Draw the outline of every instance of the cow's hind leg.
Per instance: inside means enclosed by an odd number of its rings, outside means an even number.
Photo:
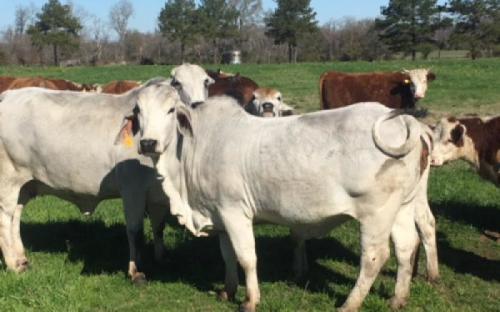
[[[409,296],[412,271],[419,242],[418,234],[415,227],[414,216],[414,207],[412,202],[410,204],[403,206],[401,210],[397,214],[395,222],[392,228],[391,235],[393,241],[395,245],[395,250],[398,262],[397,279],[395,290],[395,294],[391,301],[391,307],[394,309],[399,309],[405,305]]]
[[[219,242],[221,251],[225,264],[225,286],[224,290],[219,293],[219,299],[233,301],[235,298],[235,296],[239,282],[238,278],[237,265],[237,260],[235,252],[227,233],[219,233]]]
[[[401,199],[400,194],[394,193],[387,200],[383,206],[378,208],[375,214],[367,216],[360,220],[361,224],[361,267],[359,275],[355,285],[344,304],[339,310],[344,312],[349,311],[357,311],[361,306],[379,272],[389,257],[390,253],[389,242],[389,238],[396,214],[400,207]]]
[[[427,277],[429,281],[433,282],[439,279],[438,256],[436,240],[436,227],[435,219],[430,208],[428,203],[426,191],[422,194],[418,194],[416,199],[415,219],[424,247],[426,255],[426,261]]]
[[[253,227],[252,220],[244,215],[239,213],[230,213],[228,210],[223,213],[223,222],[228,236],[234,249],[235,254],[245,274],[246,282],[246,300],[242,305],[240,310],[247,312],[251,312],[255,311],[257,305],[260,301],[260,292],[258,284],[257,271],[257,258],[255,248],[255,240],[253,232]],[[244,211],[242,209],[238,211]]]

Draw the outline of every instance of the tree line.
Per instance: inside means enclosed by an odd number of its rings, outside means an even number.
[[[276,10],[264,11],[261,0],[167,0],[156,18],[158,28],[150,34],[129,28],[129,21],[135,12],[130,0],[120,0],[111,7],[107,21],[97,18],[71,2],[62,4],[59,0],[48,0],[39,10],[31,5],[17,7],[14,24],[3,31],[0,47],[0,64],[19,64],[92,65],[122,63],[157,64],[174,64],[186,61],[201,63],[220,63],[225,52],[240,49],[245,63],[272,63],[279,62],[375,60],[403,57],[427,58],[432,51],[453,50],[467,50],[470,58],[500,56],[500,0],[451,0],[441,5],[435,0],[388,0],[387,5],[381,7],[379,17],[370,19],[342,18],[319,25],[309,0],[276,0]]]

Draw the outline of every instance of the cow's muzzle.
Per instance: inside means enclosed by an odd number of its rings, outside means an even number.
[[[140,141],[140,152],[143,154],[152,154],[156,153],[156,149],[158,144],[158,141],[156,140],[148,139],[144,139]]]
[[[269,102],[266,102],[262,104],[263,113],[262,111],[262,117],[274,117],[275,115],[274,108],[274,104],[273,104]]]

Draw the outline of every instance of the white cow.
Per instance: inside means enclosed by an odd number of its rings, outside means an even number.
[[[141,128],[143,139],[159,141],[156,149],[147,151],[150,156],[161,155],[157,163],[158,172],[165,177],[163,187],[170,199],[171,213],[197,237],[214,232],[219,233],[222,254],[226,264],[225,290],[229,298],[235,292],[238,284],[237,260],[243,268],[246,278],[247,301],[242,306],[245,311],[253,311],[260,299],[256,267],[257,260],[252,226],[254,222],[269,222],[287,226],[302,239],[324,235],[330,231],[332,227],[351,216],[361,222],[361,270],[356,284],[343,307],[344,311],[357,310],[361,305],[379,271],[389,256],[389,235],[394,240],[399,266],[393,307],[404,305],[409,293],[413,257],[418,243],[418,236],[414,222],[417,200],[424,167],[421,163],[423,145],[420,138],[423,134],[420,124],[411,116],[394,116],[390,109],[376,103],[364,103],[336,110],[282,118],[259,118],[246,114],[232,98],[214,97],[193,108],[177,105],[174,110],[170,103],[138,103]],[[154,125],[148,114],[166,115],[160,126]]]
[[[207,87],[213,81],[200,66],[185,64],[175,68],[172,72],[172,80],[155,79],[122,95],[97,94],[29,88],[7,91],[1,95],[0,104],[0,246],[8,268],[17,272],[24,271],[28,264],[20,234],[20,219],[23,207],[27,201],[39,194],[53,194],[74,203],[84,212],[92,212],[100,201],[109,198],[123,198],[130,253],[129,274],[134,282],[144,281],[144,276],[138,268],[139,251],[143,240],[143,217],[146,209],[152,220],[156,258],[160,258],[163,251],[164,216],[168,210],[167,201],[151,159],[138,154],[138,128],[136,112],[131,112],[137,103],[152,105],[146,102],[174,103],[181,98],[188,104],[205,100],[208,95]],[[119,134],[109,129],[121,129]]]

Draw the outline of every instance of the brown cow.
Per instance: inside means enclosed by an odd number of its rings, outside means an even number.
[[[208,70],[207,73],[215,82],[209,86],[209,96],[223,95],[227,95],[232,97],[236,99],[240,105],[246,109],[252,105],[248,105],[253,102],[254,97],[253,92],[259,87],[257,83],[250,79],[246,77],[242,76],[238,73],[234,75],[223,73],[219,70],[215,72]]]
[[[14,77],[2,76],[4,77],[0,77],[0,93],[1,93],[6,90],[8,90],[8,88],[10,85],[16,78]]]
[[[82,91],[94,91],[95,87],[92,85],[75,83],[67,80],[59,79],[52,79],[41,77],[22,77],[18,78],[14,78],[7,87],[6,89],[17,89],[29,87],[39,87],[48,89],[59,90]]]
[[[394,108],[413,109],[418,100],[424,98],[427,88],[427,82],[432,81],[437,77],[427,69],[416,69],[408,71],[387,73],[345,73],[330,71],[321,75],[320,80],[320,91],[321,109],[329,109],[341,107],[360,102],[379,102],[389,107]]]
[[[432,154],[431,164],[434,166],[440,166],[449,161],[461,158],[471,163],[482,177],[491,181],[495,184],[500,187],[500,116],[485,120],[477,117],[457,119],[453,117],[443,119],[439,122],[434,130],[435,145]]]
[[[126,92],[139,86],[140,86],[140,83],[135,81],[127,80],[120,80],[116,81],[113,81],[101,87],[101,93],[116,94],[121,94]]]

